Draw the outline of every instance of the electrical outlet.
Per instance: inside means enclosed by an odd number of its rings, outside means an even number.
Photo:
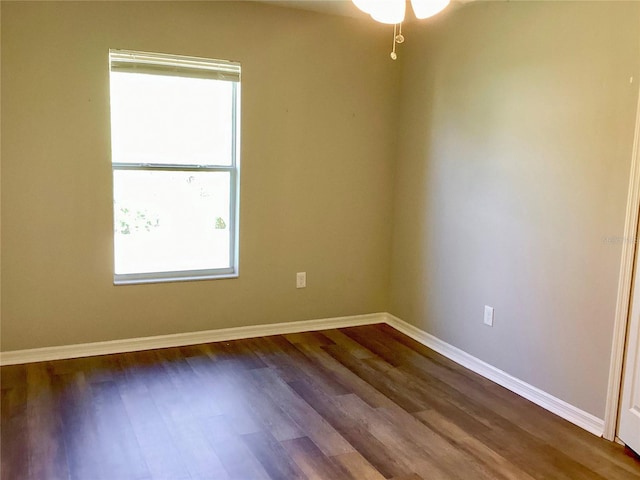
[[[490,306],[485,305],[484,310],[484,324],[485,324],[492,327],[493,326],[494,314],[494,308]]]
[[[298,272],[296,275],[296,288],[305,288],[306,286],[306,272]]]

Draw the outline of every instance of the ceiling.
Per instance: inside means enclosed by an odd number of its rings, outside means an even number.
[[[255,0],[259,1],[285,7],[295,8],[313,11],[330,14],[354,17],[361,17],[366,15],[355,6],[351,0]]]

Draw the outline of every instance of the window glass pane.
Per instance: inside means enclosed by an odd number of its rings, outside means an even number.
[[[227,268],[231,266],[230,251],[231,230],[230,213],[230,172],[203,172],[128,170],[114,170],[115,274],[163,272]]]
[[[202,164],[209,165],[232,165],[233,82],[208,79],[133,73],[111,72],[112,160],[118,163]]]

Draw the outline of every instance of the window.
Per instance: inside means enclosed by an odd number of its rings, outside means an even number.
[[[114,283],[119,284],[229,277],[237,276],[238,256],[239,116],[240,64],[217,60],[117,50],[110,50],[111,129],[114,209]]]

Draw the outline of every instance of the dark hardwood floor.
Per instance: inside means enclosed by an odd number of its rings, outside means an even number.
[[[387,326],[379,325],[88,358],[1,367],[1,476],[2,480],[45,479],[117,480],[134,479],[352,479],[356,480],[479,479],[640,479],[640,462],[622,447],[596,437],[450,361]]]

